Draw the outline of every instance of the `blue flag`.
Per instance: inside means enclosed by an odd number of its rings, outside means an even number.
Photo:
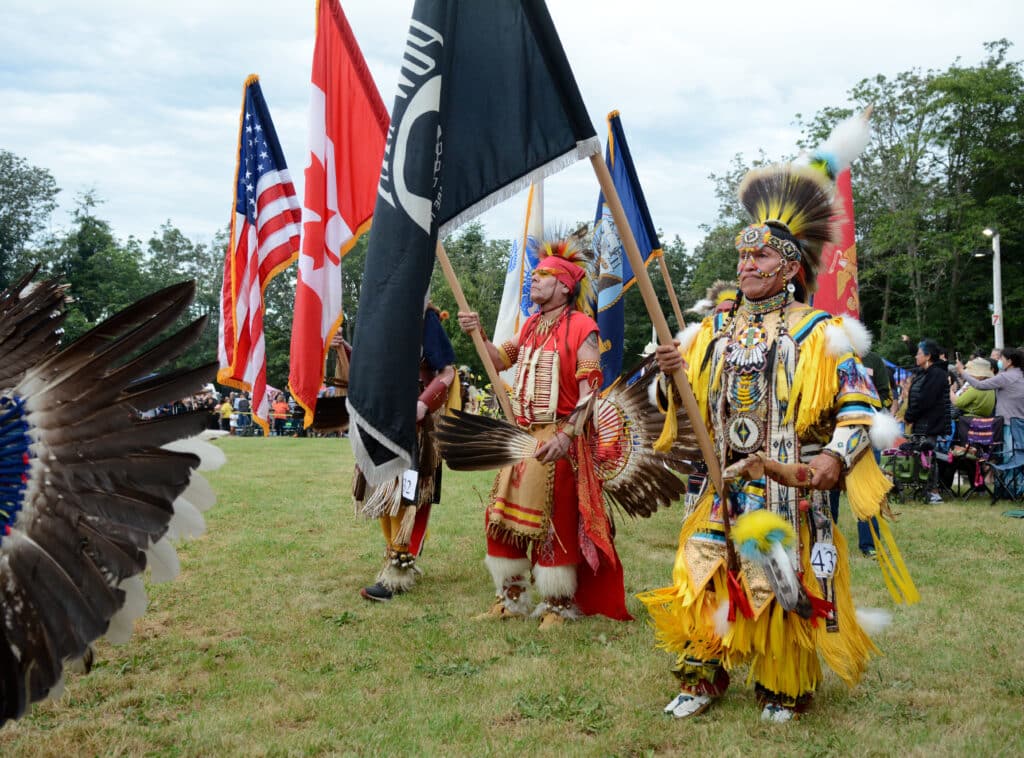
[[[634,283],[635,277],[602,192],[598,200],[593,237],[593,245],[599,261],[597,319],[601,340],[601,364],[603,375],[603,389],[613,383],[622,373],[624,333],[624,294]],[[608,140],[606,150],[606,162],[645,265],[653,258],[663,253],[641,189],[617,111],[608,114]]]

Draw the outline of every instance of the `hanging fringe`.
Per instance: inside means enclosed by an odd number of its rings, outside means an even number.
[[[508,199],[529,186],[542,180],[583,159],[600,154],[602,149],[600,139],[595,136],[576,144],[574,148],[531,171],[480,200],[443,224],[438,231],[438,238],[442,239],[450,233],[482,213]]]
[[[673,386],[669,386],[667,393],[667,407],[665,411],[665,420],[661,433],[659,437],[652,446],[655,451],[664,454],[669,454],[678,435],[678,427],[675,400],[675,391]]]
[[[411,539],[417,512],[417,506],[407,506],[401,510],[402,515],[399,529],[393,539],[395,544],[400,545],[409,545]]]
[[[862,454],[847,473],[845,479],[846,489],[852,513],[858,520],[863,521],[879,516],[886,503],[886,497],[893,485],[878,466],[870,451]]]
[[[836,357],[826,349],[826,329],[818,324],[801,344],[798,360],[790,393],[790,401],[783,423],[787,424],[793,421],[794,413],[799,409],[796,418],[796,431],[801,436],[832,409],[839,389]]]
[[[920,599],[920,595],[911,577],[886,520],[880,519],[875,522],[869,522],[872,536],[876,547],[876,555],[880,565],[885,583],[895,603],[916,604]]]

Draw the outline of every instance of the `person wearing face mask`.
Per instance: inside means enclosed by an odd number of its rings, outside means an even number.
[[[1003,417],[1008,424],[1010,418],[1024,418],[1024,365],[1024,352],[1017,348],[1006,348],[1000,352],[1000,372],[991,378],[979,378],[966,371],[962,362],[958,361],[956,365],[957,371],[963,380],[976,389],[996,391],[995,414]]]
[[[739,187],[739,199],[754,221],[736,236],[738,300],[724,318],[710,316],[681,334],[679,347],[660,345],[655,352],[662,372],[686,371],[704,422],[728,484],[728,497],[722,498],[711,476],[688,507],[672,572],[672,585],[639,595],[651,615],[659,647],[673,653],[680,692],[663,710],[678,719],[700,714],[726,693],[732,669],[748,666],[764,721],[786,723],[807,707],[822,677],[821,659],[851,687],[860,679],[876,649],[857,619],[849,589],[849,560],[845,543],[829,511],[828,490],[845,487],[854,515],[863,521],[879,515],[890,483],[880,471],[870,448],[893,444],[895,421],[881,413],[879,397],[858,355],[866,351],[871,338],[853,319],[837,318],[805,304],[815,289],[823,245],[834,240],[832,196],[834,178],[843,165],[833,157],[812,157],[811,165],[777,164],[749,172]],[[746,548],[730,548],[731,525],[765,512],[793,534],[782,559],[799,578],[799,592],[789,593]],[[885,552],[891,538],[880,518],[879,552]],[[916,595],[908,576],[900,574],[909,599]],[[675,389],[661,383],[666,400]]]

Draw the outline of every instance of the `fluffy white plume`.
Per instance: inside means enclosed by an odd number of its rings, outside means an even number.
[[[648,386],[647,391],[650,405],[656,408],[658,407],[657,394],[658,387],[662,380],[660,376],[652,381]]]
[[[900,434],[899,422],[887,412],[880,411],[875,413],[869,435],[872,445],[879,450],[885,450],[893,448]]]
[[[859,356],[863,356],[871,349],[873,338],[869,330],[858,320],[849,316],[842,317],[842,326],[848,337],[855,353]]]
[[[850,338],[845,329],[835,324],[829,324],[826,328],[826,342],[827,348],[830,354],[838,358],[852,351],[853,347]]]
[[[892,615],[889,611],[879,608],[858,608],[856,611],[856,617],[859,624],[869,636],[873,637],[882,633],[892,623]]]
[[[678,340],[680,347],[684,353],[689,350],[695,340],[698,333],[702,325],[694,323],[689,325],[683,330],[677,334],[676,339]]]
[[[815,155],[827,156],[832,171],[837,175],[851,164],[854,159],[865,149],[870,139],[869,111],[864,113],[856,114],[838,124],[832,131],[827,139],[814,151]]]

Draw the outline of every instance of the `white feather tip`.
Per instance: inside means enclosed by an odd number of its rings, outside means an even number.
[[[215,470],[221,467],[226,461],[226,456],[221,449],[197,437],[178,440],[165,444],[163,448],[170,451],[195,455],[200,459],[199,470],[204,471]]]

